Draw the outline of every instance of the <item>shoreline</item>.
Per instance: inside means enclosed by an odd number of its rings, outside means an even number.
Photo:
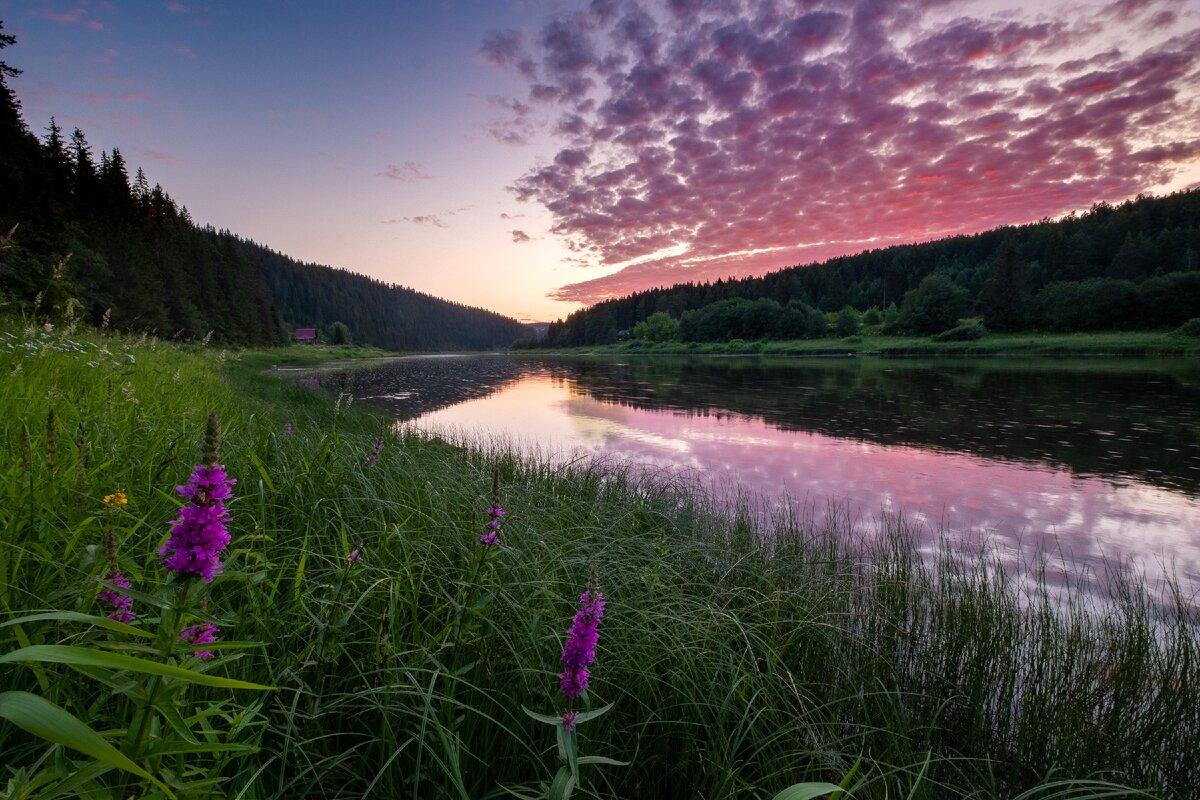
[[[728,342],[644,342],[636,340],[612,344],[562,348],[536,348],[509,350],[512,354],[534,353],[648,355],[751,355],[834,358],[870,357],[888,358],[929,357],[973,358],[977,357],[1066,356],[1122,357],[1200,357],[1200,340],[1181,337],[1165,332],[1105,332],[1075,334],[1008,334],[988,333],[981,339],[970,342],[934,342],[925,337],[864,335],[842,339],[732,341]]]

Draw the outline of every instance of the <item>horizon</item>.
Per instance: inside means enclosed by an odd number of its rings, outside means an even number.
[[[145,13],[130,13],[122,2],[0,2],[6,33],[18,37],[4,60],[25,73],[10,81],[30,130],[41,137],[52,116],[65,131],[81,127],[94,151],[120,149],[133,172],[139,165],[201,224],[223,228],[304,262],[320,263],[530,322],[550,322],[586,305],[650,288],[764,274],[844,255],[1035,222],[1146,194],[1162,195],[1200,185],[1200,10],[1188,0],[1087,1],[1036,15],[1017,3],[975,0],[910,3],[803,3],[799,13],[780,3],[603,0],[563,2],[364,4],[341,10],[310,3],[290,17],[265,8],[166,2]]]

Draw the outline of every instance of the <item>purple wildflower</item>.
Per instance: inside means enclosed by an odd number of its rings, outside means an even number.
[[[504,509],[494,502],[491,506],[488,507],[487,512],[490,518],[486,525],[485,533],[480,537],[479,541],[485,545],[490,547],[498,543],[498,535],[501,524],[500,520],[505,514]]]
[[[562,722],[565,729],[569,732],[573,731],[575,728],[575,724],[578,712],[573,710],[564,712],[562,716]]]
[[[359,549],[355,549],[350,552],[348,558],[352,563],[363,563],[363,558]]]
[[[113,610],[107,615],[109,619],[124,623],[130,623],[136,619],[136,615],[132,610],[132,598],[114,589],[104,589],[98,593],[97,598],[109,604]],[[105,577],[106,581],[119,587],[128,589],[131,585],[127,578],[118,570],[112,568]]]
[[[285,435],[289,436],[293,435],[294,431],[292,423],[289,422],[284,425],[283,431]]]
[[[179,635],[179,639],[193,645],[200,645],[214,643],[219,629],[210,622],[203,622],[183,630]],[[206,650],[195,650],[192,654],[201,659],[207,659],[213,657],[213,652]]]
[[[186,485],[176,487],[176,491],[191,502],[180,509],[180,517],[170,523],[173,527],[169,539],[157,552],[164,557],[164,567],[183,576],[198,576],[208,583],[221,572],[220,556],[231,540],[226,525],[230,518],[223,501],[231,496],[231,487],[237,481],[228,477],[222,465],[214,464],[208,466],[197,466]]]
[[[595,660],[598,637],[598,627],[603,617],[605,599],[603,594],[590,587],[580,598],[580,610],[575,614],[561,658],[565,670],[560,677],[561,688],[564,696],[570,698],[579,698],[587,688],[590,675],[587,669]]]
[[[373,465],[376,461],[378,456],[382,450],[384,445],[384,438],[378,438],[375,443],[372,451],[368,457],[368,464]]]

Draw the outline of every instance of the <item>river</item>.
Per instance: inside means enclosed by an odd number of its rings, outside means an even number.
[[[389,410],[401,422],[456,437],[500,440],[560,461],[590,456],[696,480],[720,496],[750,498],[769,506],[787,506],[819,523],[831,513],[847,515],[860,530],[871,531],[883,515],[902,514],[931,543],[948,537],[993,543],[1004,558],[1027,561],[1041,554],[1099,573],[1115,564],[1144,573],[1151,582],[1173,573],[1186,588],[1200,586],[1200,362],[1187,359],[793,359],[754,357],[581,357],[447,356],[405,358],[319,373],[319,384]]]

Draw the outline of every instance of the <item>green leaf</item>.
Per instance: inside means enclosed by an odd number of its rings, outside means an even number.
[[[37,795],[37,800],[54,800],[59,797],[73,796],[90,798],[95,797],[99,800],[112,800],[112,795],[106,792],[102,786],[92,783],[98,778],[111,771],[114,767],[97,761],[81,768],[68,777],[60,781],[45,791]],[[86,786],[86,790],[80,791]]]
[[[536,713],[523,706],[522,705],[522,710],[530,717],[537,721],[552,725],[562,725],[562,720],[561,716],[544,715]]]
[[[273,483],[263,462],[260,458],[253,450],[249,450],[248,454],[252,462],[267,488],[273,493],[276,491]]]
[[[146,700],[146,696],[140,685],[128,675],[115,673],[110,670],[94,667],[78,665],[71,665],[71,668],[91,679],[109,687],[116,693],[125,694],[138,701]]]
[[[556,774],[549,788],[548,796],[549,800],[568,800],[575,787],[576,779],[568,766],[562,766]]]
[[[176,797],[164,784],[121,753],[91,728],[71,714],[58,706],[36,695],[19,691],[11,691],[0,694],[0,716],[26,731],[45,740],[79,751],[107,765],[136,775],[150,781],[163,790],[171,798]]]
[[[839,787],[840,791],[831,795],[829,800],[839,800],[848,789],[855,775],[861,766],[864,757],[860,755],[850,769],[839,783]]]
[[[25,616],[0,623],[0,628],[24,623],[53,620],[58,621],[80,622],[93,625],[124,634],[153,639],[156,634],[139,628],[103,617],[68,611],[54,611]]]
[[[565,725],[561,725],[556,730],[559,755],[565,761],[577,783],[579,774],[577,742],[574,730],[568,730]]]
[[[613,707],[614,703],[610,703],[602,708],[579,713],[574,721],[576,725],[595,719],[609,711]]]
[[[812,800],[834,792],[840,792],[842,787],[824,782],[807,782],[795,784],[784,789],[775,796],[774,800]]]
[[[154,757],[179,754],[228,752],[235,753],[254,753],[259,749],[253,745],[233,743],[210,743],[202,742],[194,744],[175,741],[161,741],[153,744],[147,748],[147,755]]]
[[[200,744],[184,720],[173,702],[166,702],[168,703],[157,704],[156,707],[176,733],[187,742],[191,744]]]
[[[578,765],[589,765],[593,764],[598,765],[621,766],[628,766],[630,762],[621,761],[601,756],[581,756],[577,759]]]
[[[175,678],[197,684],[221,688],[260,690],[274,690],[272,687],[204,674],[180,667],[151,661],[121,654],[65,645],[33,645],[0,656],[0,663],[29,662],[40,662],[70,665],[93,666]]]

